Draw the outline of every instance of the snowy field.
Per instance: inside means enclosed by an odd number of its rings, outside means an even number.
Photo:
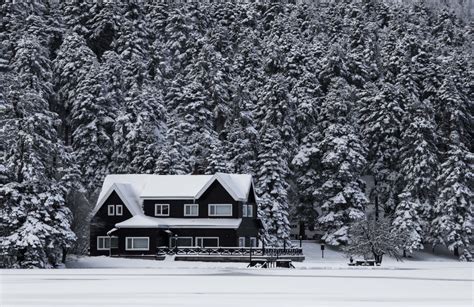
[[[304,248],[308,261],[296,264],[296,269],[258,269],[246,268],[246,263],[212,263],[117,259],[109,259],[105,257],[94,257],[72,258],[68,264],[68,269],[48,270],[0,270],[0,306],[210,306],[348,306],[473,306],[473,266],[469,263],[461,263],[449,257],[437,257],[424,253],[417,254],[414,258],[404,262],[386,259],[381,267],[369,268],[349,268],[343,254],[327,249],[323,260],[318,245],[314,243],[305,243]]]

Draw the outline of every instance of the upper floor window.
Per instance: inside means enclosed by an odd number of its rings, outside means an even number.
[[[155,216],[169,216],[169,204],[155,204]]]
[[[209,216],[232,216],[232,204],[209,204]]]
[[[118,216],[122,216],[123,214],[123,205],[121,204],[112,204],[107,206],[107,212],[109,216],[114,216],[114,215]]]
[[[184,216],[198,216],[199,207],[198,204],[185,204],[184,207]]]
[[[123,205],[117,205],[115,211],[117,212],[115,212],[117,216],[122,216],[123,214]]]
[[[107,211],[109,216],[111,216],[115,215],[115,205],[108,205],[108,211]]]
[[[253,217],[253,205],[249,205],[245,204],[241,207],[243,208],[242,215],[244,217]]]

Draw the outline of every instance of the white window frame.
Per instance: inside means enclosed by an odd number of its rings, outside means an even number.
[[[257,238],[255,237],[250,237],[250,241],[249,244],[250,244],[249,246],[253,248],[255,247],[259,247],[258,246]]]
[[[176,246],[179,247],[192,247],[193,245],[194,240],[193,237],[187,236],[182,236],[174,237],[174,236],[169,238],[169,247],[172,248],[174,247],[173,244],[174,241],[178,239],[190,239],[191,241],[191,245],[189,246]]]
[[[155,216],[169,216],[170,212],[170,206],[171,205],[167,204],[156,203],[155,206]],[[163,213],[163,208],[165,205],[168,209],[168,214],[163,214],[162,211]],[[160,213],[159,214],[157,210],[158,208],[162,208],[160,209]]]
[[[225,203],[217,203],[215,204],[209,204],[208,207],[208,216],[227,216],[231,217],[233,212],[233,204]],[[214,214],[211,214],[211,207],[216,207],[218,206],[230,206],[230,214],[217,214],[216,212],[216,208],[214,210]]]
[[[126,246],[126,250],[129,251],[149,251],[150,243],[150,238],[148,237],[126,237],[125,240]],[[145,248],[134,248],[133,245],[134,245],[133,242],[136,239],[146,239],[147,241],[147,247]],[[132,246],[129,246],[129,239],[133,240],[132,241]]]
[[[119,204],[117,205],[116,206],[115,211],[115,215],[120,216],[124,215],[123,214],[123,205]]]
[[[199,216],[199,204],[185,204],[184,207],[184,216]],[[186,213],[186,209],[189,208],[192,208],[195,207],[197,208],[197,210],[196,214],[191,214],[193,213],[188,214]],[[190,210],[191,213],[191,209]]]
[[[115,205],[108,205],[107,208],[108,216],[114,216],[115,214]]]
[[[246,214],[246,217],[253,217],[253,205],[247,205],[246,212],[247,210]]]
[[[238,238],[239,242],[239,247],[245,247],[245,237],[240,237]]]
[[[242,217],[253,217],[253,205],[245,204],[242,207]]]
[[[208,246],[211,247],[218,247],[220,246],[220,242],[219,237],[196,237],[195,240],[195,244],[196,246],[205,248],[207,246],[203,246],[199,245],[198,241],[200,240],[209,239],[217,239],[217,246]]]
[[[97,250],[110,250],[110,241],[108,236],[97,236]],[[105,247],[100,247],[100,243],[99,243],[102,239],[103,241],[103,246]],[[106,242],[109,242],[109,247],[106,247]]]

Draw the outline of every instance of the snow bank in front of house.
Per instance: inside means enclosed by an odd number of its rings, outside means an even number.
[[[396,259],[385,257],[380,267],[349,267],[346,255],[338,249],[326,246],[324,252],[324,259],[322,256],[321,245],[317,243],[306,240],[303,244],[303,252],[305,256],[305,262],[293,262],[297,270],[330,269],[347,269],[356,270],[361,269],[384,270],[389,269],[391,270],[430,267],[456,266],[460,263],[454,256],[450,257],[444,256],[434,255],[425,251],[416,252],[413,256],[402,261],[397,261]],[[192,262],[182,261],[174,261],[174,256],[167,256],[165,261],[119,258],[111,258],[104,256],[90,257],[78,256],[71,256],[67,264],[67,268],[146,268],[169,269],[246,269],[247,263]],[[298,247],[298,241],[292,242]]]

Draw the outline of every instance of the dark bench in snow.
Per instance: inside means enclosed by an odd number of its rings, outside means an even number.
[[[352,262],[347,265],[351,266],[375,266],[376,264],[375,260],[357,260],[354,262]]]

